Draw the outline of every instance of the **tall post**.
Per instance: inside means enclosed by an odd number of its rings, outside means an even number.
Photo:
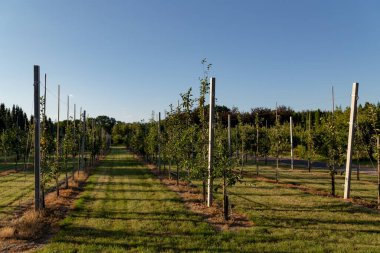
[[[83,133],[81,134],[80,130],[79,132],[78,130],[79,135],[78,146],[78,175],[79,178],[79,172],[81,168],[81,161],[82,157],[81,146],[83,135],[82,137]],[[82,107],[80,107],[79,122],[80,123],[82,119]],[[78,128],[80,128],[80,126],[78,123]]]
[[[85,168],[85,160],[83,159],[85,159],[84,155],[85,157],[84,151],[85,153],[85,146],[86,130],[86,110],[84,110],[83,113],[83,128],[82,145],[81,149],[82,157],[82,168],[84,172]]]
[[[160,175],[161,171],[161,146],[160,148],[161,136],[160,128],[161,120],[161,112],[159,112],[158,117],[158,171]]]
[[[59,125],[60,117],[60,85],[58,85],[58,114],[57,119],[58,117],[57,124],[57,135],[56,148],[57,162],[59,167],[59,154],[60,156],[59,150],[60,152],[59,147],[59,140],[60,136],[59,131],[60,131],[59,127],[60,123]]]
[[[350,120],[349,127],[349,132],[348,141],[347,152],[346,169],[345,180],[344,195],[344,199],[348,199],[350,196],[350,182],[351,178],[352,158],[352,147],[353,147],[352,143],[354,132],[354,125],[357,104],[358,94],[358,89],[359,83],[353,83],[352,89],[351,104]]]
[[[278,138],[279,140],[278,131],[278,110],[277,101],[276,103],[276,124],[275,122],[276,126],[276,139],[277,137],[276,144],[276,167],[275,178],[276,182],[278,182],[279,170],[279,142]]]
[[[95,130],[96,132],[95,127],[95,120],[93,117],[92,122],[92,149],[93,149],[91,161],[91,166],[93,166],[95,161]]]
[[[232,156],[231,141],[231,116],[232,115],[228,114],[228,154],[230,158]]]
[[[290,117],[290,138],[291,154],[291,168],[293,171],[294,167],[294,159],[293,144],[293,123],[291,115]]]
[[[44,93],[44,101],[45,99],[44,104],[44,116],[46,116],[46,98],[47,92],[46,94],[47,86],[47,76],[45,72],[45,78]]]
[[[34,125],[35,129],[34,152],[35,157],[34,160],[35,182],[35,211],[39,210],[41,206],[40,201],[40,68],[38,65],[34,65]]]
[[[380,209],[380,141],[379,134],[378,132],[376,137],[377,139],[377,161],[378,177],[378,209]]]
[[[311,135],[311,112],[309,112],[308,117],[308,170],[310,173],[311,169],[311,140],[312,142]]]
[[[334,88],[332,85],[332,122],[331,120],[332,128],[332,138],[331,143],[333,143],[329,145],[332,145],[332,164],[330,173],[331,177],[331,187],[332,195],[335,196],[335,124],[334,117],[335,103],[334,92]]]
[[[66,187],[64,188],[68,189],[68,151],[66,147],[65,152],[65,175]],[[69,96],[67,96],[67,114],[66,135],[68,134],[69,124]]]
[[[57,119],[58,117],[57,124],[57,135],[56,146],[57,166],[57,173],[59,173],[60,169],[60,131],[59,127],[60,123],[60,85],[58,85],[58,114]],[[56,179],[56,188],[57,198],[59,195],[59,188],[58,177],[59,176],[55,175]]]
[[[207,207],[211,207],[213,200],[213,178],[212,174],[213,172],[213,159],[214,137],[214,119],[215,97],[215,79],[213,76],[210,81],[210,95],[209,116],[209,142],[208,163],[208,186]]]
[[[258,158],[259,150],[259,116],[257,112],[256,114],[256,152],[255,156],[256,170],[257,177],[259,174],[259,165],[258,161],[259,162]]]
[[[268,145],[268,123],[266,119],[265,128],[265,133],[266,139],[265,137],[266,145]],[[268,152],[265,152],[265,165],[267,165],[267,162]]]
[[[73,125],[73,132],[74,144],[74,148],[76,148],[77,139],[76,136],[76,104],[74,104],[74,108]],[[73,180],[74,182],[75,166],[75,158],[73,154],[72,159],[72,167],[73,165],[72,171],[73,169],[72,174]]]

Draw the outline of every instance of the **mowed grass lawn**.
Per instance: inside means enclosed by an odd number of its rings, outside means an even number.
[[[252,228],[226,232],[216,231],[199,216],[187,210],[177,194],[167,189],[143,166],[122,148],[114,148],[112,152],[90,178],[85,191],[77,201],[75,210],[61,222],[61,229],[48,244],[38,252],[380,252],[380,216],[379,212],[345,203],[338,199],[311,195],[295,189],[287,189],[271,183],[257,182],[253,179],[243,184],[239,184],[230,189],[231,198],[236,210],[246,213],[255,224]]]
[[[297,168],[293,170],[282,165],[279,169],[279,182],[287,184],[291,184],[305,186],[311,189],[331,193],[331,177],[328,169],[312,169],[310,173],[306,168]],[[351,177],[351,197],[364,200],[369,203],[375,205],[377,204],[377,173],[360,172],[360,180],[357,180],[356,173],[356,167],[353,167]],[[344,193],[344,188],[345,174],[338,173],[335,177],[335,190],[337,195],[342,197]],[[270,166],[260,165],[259,170],[259,174],[261,177],[265,177],[269,179],[275,180],[275,166]],[[249,174],[244,180],[248,177],[256,177],[256,165],[244,166],[244,171]]]
[[[13,218],[15,210],[20,208],[29,203],[33,202],[34,194],[34,171],[29,169],[29,170],[0,176],[0,226],[4,225],[6,226],[9,219]],[[46,184],[47,189],[50,189],[55,186],[55,182],[52,180]],[[63,172],[60,176],[60,181],[65,179],[65,175]],[[68,174],[71,175],[71,172]]]

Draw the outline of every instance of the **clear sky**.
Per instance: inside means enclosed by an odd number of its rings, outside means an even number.
[[[33,110],[33,64],[41,65],[41,80],[46,72],[48,76],[48,114],[55,120],[57,113],[57,85],[61,83],[62,107],[66,106],[66,96],[72,93],[71,101],[86,109],[91,116],[108,115],[122,121],[137,121],[150,118],[152,110],[162,112],[179,99],[179,94],[192,86],[197,96],[202,67],[201,60],[206,57],[213,66],[211,75],[216,77],[216,95],[219,103],[230,107],[235,106],[244,111],[260,106],[274,108],[276,103],[289,106],[296,110],[311,109],[331,109],[331,85],[335,87],[337,105],[349,105],[352,82],[359,81],[359,102],[379,102],[380,95],[380,1],[320,0],[316,1],[294,0],[261,1],[245,0],[182,0],[101,0],[32,1],[26,0],[2,0],[0,4],[0,101],[7,105],[18,104],[30,115]]]

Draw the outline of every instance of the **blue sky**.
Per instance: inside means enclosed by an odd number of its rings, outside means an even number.
[[[66,107],[66,95],[73,94],[71,101],[86,109],[91,116],[108,115],[122,121],[137,121],[150,118],[152,110],[162,112],[179,99],[179,94],[192,86],[196,96],[202,71],[201,60],[206,57],[213,65],[211,75],[216,77],[216,95],[219,103],[230,107],[235,106],[244,111],[260,106],[273,108],[276,103],[298,110],[331,108],[331,85],[335,88],[337,105],[349,105],[352,82],[359,81],[359,102],[379,102],[380,91],[380,1],[330,1],[281,0],[276,1],[222,0],[194,0],[190,1],[168,0],[143,0],[107,1],[85,0],[49,1],[5,0],[0,2],[0,101],[7,105],[18,104],[30,115],[33,110],[33,64],[41,65],[41,74],[48,73],[48,114],[55,120],[57,113],[57,85],[61,84],[62,107]]]

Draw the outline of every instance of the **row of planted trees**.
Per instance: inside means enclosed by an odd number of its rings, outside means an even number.
[[[35,168],[36,178],[36,211],[45,207],[45,196],[49,183],[54,182],[56,193],[58,198],[61,183],[63,183],[66,189],[69,187],[69,175],[71,171],[71,176],[73,183],[77,180],[80,170],[88,173],[88,168],[93,165],[100,155],[105,155],[110,148],[111,143],[109,121],[114,124],[115,120],[104,116],[100,116],[96,118],[86,117],[86,111],[80,108],[79,119],[76,119],[76,105],[74,105],[74,112],[72,117],[70,114],[69,95],[67,98],[67,113],[66,120],[60,122],[60,86],[58,86],[58,119],[54,124],[46,114],[47,101],[46,92],[46,74],[45,76],[45,90],[44,95],[39,97],[39,92],[35,94],[35,116],[31,117],[28,132],[26,154],[28,158],[30,153],[35,153],[35,166],[39,166],[38,170]],[[35,67],[35,90],[39,91],[40,85],[39,81],[39,65],[38,68],[38,76],[36,76],[36,65]],[[38,120],[36,118],[36,109],[38,114]],[[60,180],[62,175],[64,175],[64,179]],[[40,109],[39,114],[37,109]],[[33,145],[33,138],[35,141]]]
[[[234,184],[244,176],[244,166],[249,158],[253,158],[256,163],[256,175],[260,174],[259,160],[266,163],[268,156],[277,161],[277,167],[280,157],[290,157],[290,116],[293,120],[293,142],[295,157],[308,160],[308,169],[311,170],[313,162],[319,160],[326,161],[331,175],[331,191],[335,196],[335,176],[340,168],[344,165],[346,158],[349,112],[349,108],[343,109],[339,107],[334,108],[334,112],[317,110],[296,112],[289,108],[281,106],[273,110],[266,108],[254,108],[250,113],[239,112],[237,108],[230,109],[224,106],[215,106],[215,142],[213,179],[217,182],[213,190],[223,189]],[[180,94],[181,99],[176,106],[170,105],[168,111],[164,115],[164,119],[155,120],[155,114],[152,112],[152,119],[147,123],[142,122],[134,123],[119,123],[114,126],[112,133],[114,143],[124,143],[133,151],[145,157],[146,161],[156,163],[160,170],[166,169],[169,179],[174,176],[178,183],[180,178],[190,181],[199,180],[203,182],[203,198],[206,202],[206,188],[208,168],[207,162],[209,129],[208,124],[209,108],[206,104],[206,98],[210,88],[208,80],[208,75],[211,65],[204,60],[204,74],[200,81],[199,97],[195,99],[191,89]],[[378,157],[376,143],[380,120],[380,104],[367,104],[358,107],[354,146],[354,157],[357,161],[374,160]],[[276,170],[276,180],[279,180],[278,170]],[[356,177],[359,181],[359,170]],[[230,133],[228,126],[230,121]]]

